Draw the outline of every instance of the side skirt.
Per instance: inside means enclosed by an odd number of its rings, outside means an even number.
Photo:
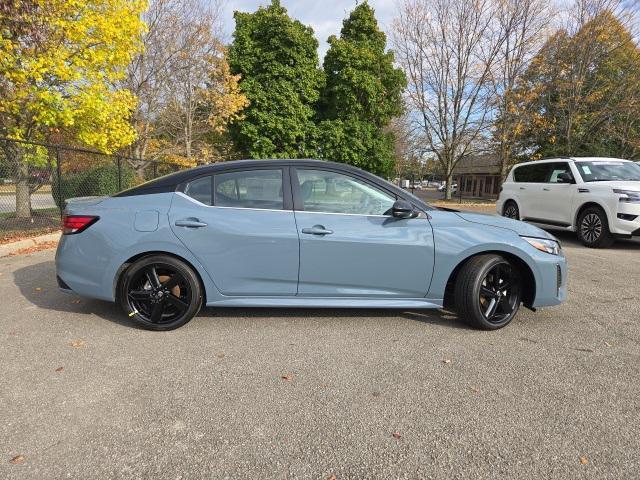
[[[377,308],[420,309],[438,309],[443,308],[443,301],[423,298],[417,299],[389,298],[385,299],[367,298],[349,298],[301,297],[229,297],[206,303],[206,307],[246,307],[250,308],[257,307],[292,308]]]

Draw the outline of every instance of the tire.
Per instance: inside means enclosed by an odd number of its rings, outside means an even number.
[[[140,259],[128,267],[122,275],[119,282],[117,300],[124,312],[143,328],[156,331],[164,331],[173,330],[186,324],[199,312],[203,299],[203,292],[199,278],[192,268],[182,261],[168,255],[151,255]]]
[[[502,216],[513,219],[518,220],[520,219],[518,206],[512,199],[504,203]]]
[[[607,248],[613,245],[615,239],[609,229],[607,216],[603,209],[599,207],[594,206],[587,208],[580,213],[576,228],[577,237],[584,246],[591,248]]]
[[[519,270],[506,259],[501,256],[493,254],[474,256],[464,264],[457,276],[454,288],[454,297],[455,309],[462,321],[475,328],[486,330],[496,330],[505,326],[512,321],[519,309],[522,296],[522,282]]]

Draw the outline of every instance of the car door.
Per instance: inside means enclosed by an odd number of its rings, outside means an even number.
[[[301,168],[291,169],[296,221],[300,240],[300,268],[298,290],[298,296],[343,297],[360,296],[419,298],[427,294],[431,280],[434,261],[434,244],[431,226],[425,213],[414,219],[398,219],[387,214],[396,199],[395,195],[354,174],[329,169]]]
[[[535,162],[516,167],[514,171],[514,195],[518,202],[520,213],[520,219],[534,221],[540,218],[544,213],[539,203],[548,174],[550,164],[545,162]]]
[[[541,220],[545,220],[549,225],[555,225],[565,227],[571,225],[572,220],[571,216],[573,199],[576,191],[576,184],[559,182],[559,175],[563,173],[568,173],[573,176],[569,163],[567,161],[550,163],[546,182],[542,187],[542,191],[538,203],[540,212],[538,216]]]
[[[287,168],[270,168],[254,169],[222,172],[190,181],[175,195],[169,214],[170,225],[174,233],[204,266],[222,294],[233,296],[295,296],[297,289],[299,258],[299,242],[292,205],[290,184]]]

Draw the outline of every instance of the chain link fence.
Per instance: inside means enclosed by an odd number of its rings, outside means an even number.
[[[20,141],[0,137],[0,239],[32,231],[44,232],[58,230],[65,201],[69,198],[91,196],[109,195],[160,176],[179,170],[179,166],[169,163],[148,161],[119,155],[109,155],[92,150],[45,143]]]

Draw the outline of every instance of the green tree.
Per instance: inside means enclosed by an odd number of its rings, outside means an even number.
[[[573,36],[562,30],[550,38],[532,62],[522,79],[516,92],[518,110],[527,116],[519,134],[520,153],[536,157],[566,155],[587,156],[609,156],[627,158],[639,158],[640,151],[640,50],[632,35],[611,11],[603,11],[581,26]]]
[[[135,132],[127,120],[135,103],[135,98],[128,90],[111,88],[113,82],[123,77],[127,66],[140,47],[140,38],[144,28],[140,16],[145,7],[144,0],[8,0],[0,5],[0,135],[25,140],[45,139],[52,132],[62,130],[70,133],[81,142],[109,153],[134,141]],[[29,176],[30,156],[19,143],[3,142],[4,154],[14,165],[16,184],[16,216],[25,218],[31,217]]]
[[[260,8],[254,13],[234,12],[236,24],[233,41],[229,51],[229,62],[232,74],[240,76],[240,92],[249,100],[249,105],[243,112],[244,120],[232,123],[231,133],[238,150],[250,158],[293,158],[312,155],[316,129],[314,122],[315,106],[319,97],[319,89],[323,81],[322,71],[318,68],[317,41],[313,35],[313,30],[296,20],[291,19],[278,0],[273,0],[269,6]]]
[[[407,84],[403,71],[394,67],[394,53],[386,50],[386,35],[379,29],[374,11],[366,1],[356,7],[344,21],[340,37],[331,36],[328,41],[330,47],[324,59],[326,84],[322,91],[319,112],[319,154],[325,158],[351,164],[378,174],[388,176],[393,171],[394,159],[394,136],[392,131],[386,128],[392,119],[403,112],[402,93]]]

